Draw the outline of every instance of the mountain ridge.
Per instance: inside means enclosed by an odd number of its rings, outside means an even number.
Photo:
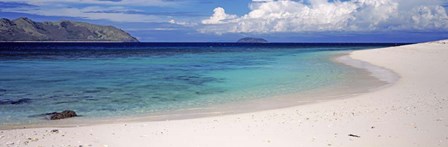
[[[73,21],[65,20],[53,22],[37,22],[25,17],[21,17],[16,19],[11,20],[4,18],[0,18],[0,41],[7,42],[22,42],[43,41],[50,42],[54,41],[59,42],[139,42],[136,38],[132,36],[128,33],[122,30],[112,26],[106,26],[98,25],[82,22]]]

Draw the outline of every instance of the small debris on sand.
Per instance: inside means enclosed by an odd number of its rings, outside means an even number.
[[[347,136],[353,137],[360,138],[360,136],[354,134],[350,134]]]
[[[30,142],[35,142],[39,140],[38,138],[28,138],[28,140],[23,143],[28,144]]]
[[[13,142],[8,142],[4,144],[8,145],[7,146],[16,144]]]

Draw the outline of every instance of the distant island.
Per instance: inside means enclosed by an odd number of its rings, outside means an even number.
[[[246,38],[242,38],[237,41],[239,43],[268,43],[268,41],[262,38],[244,37]]]
[[[46,22],[36,22],[26,17],[22,17],[17,19],[11,20],[4,18],[0,18],[0,41],[70,41],[86,41],[91,42],[100,41],[123,42],[139,42],[136,38],[132,36],[128,33],[122,30],[112,26],[104,26],[86,23],[82,22],[68,21]]]

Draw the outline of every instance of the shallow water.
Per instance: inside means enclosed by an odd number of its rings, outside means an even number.
[[[340,83],[350,79],[353,69],[333,62],[329,59],[342,50],[362,49],[386,46],[384,45],[348,45],[338,46],[318,45],[312,46],[296,45],[286,46],[282,45],[256,46],[247,45],[230,47],[221,45],[205,46],[161,46],[153,45],[134,47],[124,47],[118,46],[108,47],[92,45],[52,47],[48,49],[41,46],[26,46],[22,44],[15,48],[13,44],[0,50],[0,124],[24,124],[45,121],[39,114],[70,109],[87,118],[98,118],[112,116],[124,116],[144,114],[197,107],[262,98],[316,89]]]

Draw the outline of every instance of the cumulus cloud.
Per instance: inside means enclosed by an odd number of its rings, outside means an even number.
[[[214,14],[208,19],[202,21],[203,24],[219,24],[223,23],[228,20],[231,20],[237,18],[237,16],[236,15],[232,15],[226,14],[225,10],[221,7],[218,7],[214,9]]]
[[[242,16],[227,14],[224,9],[219,7],[215,9],[213,15],[209,18],[202,21],[202,26],[199,30],[200,32],[221,34],[226,33],[261,33],[284,32],[323,32],[330,31],[334,32],[351,31],[375,31],[379,30],[383,31],[396,30],[417,30],[428,31],[441,30],[448,31],[448,18],[446,10],[442,6],[447,0],[361,0],[339,1],[317,0],[302,1],[284,0],[253,0],[249,7],[250,12]]]

